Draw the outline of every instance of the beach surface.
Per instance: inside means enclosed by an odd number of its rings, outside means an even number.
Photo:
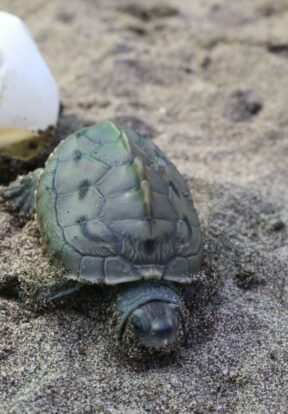
[[[115,120],[133,127],[161,148],[187,179],[200,218],[205,240],[203,272],[206,276],[205,293],[192,294],[188,320],[188,340],[169,357],[133,360],[125,357],[113,343],[109,329],[109,310],[114,299],[113,290],[103,288],[81,295],[71,303],[34,310],[32,295],[24,280],[39,281],[53,276],[54,269],[48,262],[35,221],[21,222],[2,207],[0,215],[0,413],[101,413],[110,414],[175,413],[287,414],[288,410],[288,195],[287,172],[288,146],[288,0],[194,0],[133,1],[115,0],[72,0],[68,2],[36,0],[0,0],[0,9],[16,14],[25,21],[59,85],[62,105],[56,137],[58,141],[80,128],[107,119]]]

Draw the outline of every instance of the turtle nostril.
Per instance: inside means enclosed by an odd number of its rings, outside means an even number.
[[[155,336],[162,337],[166,337],[172,334],[174,330],[174,326],[172,322],[170,321],[157,321],[152,323],[152,330]]]

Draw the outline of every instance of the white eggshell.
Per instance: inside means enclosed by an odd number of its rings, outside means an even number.
[[[16,130],[21,136],[21,131],[25,131],[36,132],[40,130],[44,131],[50,126],[55,126],[57,122],[59,107],[59,95],[57,86],[50,72],[35,43],[23,22],[17,17],[11,14],[4,12],[0,12],[0,142],[1,140],[1,135],[9,136],[9,129],[15,132],[11,134],[11,139],[17,135]]]

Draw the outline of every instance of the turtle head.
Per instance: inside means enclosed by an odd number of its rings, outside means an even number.
[[[139,307],[132,313],[127,322],[127,327],[132,331],[139,342],[148,348],[159,349],[172,346],[176,340],[179,328],[181,324],[179,312],[176,305],[160,301],[151,301]]]
[[[138,285],[127,287],[120,292],[117,302],[118,319],[117,324],[117,335],[123,348],[130,352],[130,349],[140,347],[142,349],[146,348],[150,351],[161,351],[169,352],[173,349],[179,338],[183,333],[183,319],[182,315],[183,309],[183,304],[179,296],[175,290],[166,284],[147,282]]]

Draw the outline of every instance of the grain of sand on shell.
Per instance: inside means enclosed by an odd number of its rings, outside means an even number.
[[[220,288],[209,299],[191,307],[188,344],[165,360],[127,361],[115,348],[107,333],[106,309],[113,297],[96,293],[75,303],[35,312],[23,305],[23,300],[29,301],[29,291],[21,280],[48,278],[54,273],[43,253],[35,221],[22,225],[4,210],[0,212],[0,273],[2,292],[0,303],[0,413],[7,413],[253,413],[288,413],[288,311],[287,272],[288,254],[287,239],[288,73],[288,1],[250,0],[163,1],[160,6],[156,0],[142,2],[75,0],[65,2],[34,0],[28,2],[1,0],[1,9],[16,13],[27,23],[59,84],[64,108],[60,118],[58,135],[62,137],[83,126],[106,119],[120,119],[151,134],[154,141],[172,160],[186,177],[199,213],[206,239],[203,272],[217,274]],[[214,288],[207,283],[208,294]]]

